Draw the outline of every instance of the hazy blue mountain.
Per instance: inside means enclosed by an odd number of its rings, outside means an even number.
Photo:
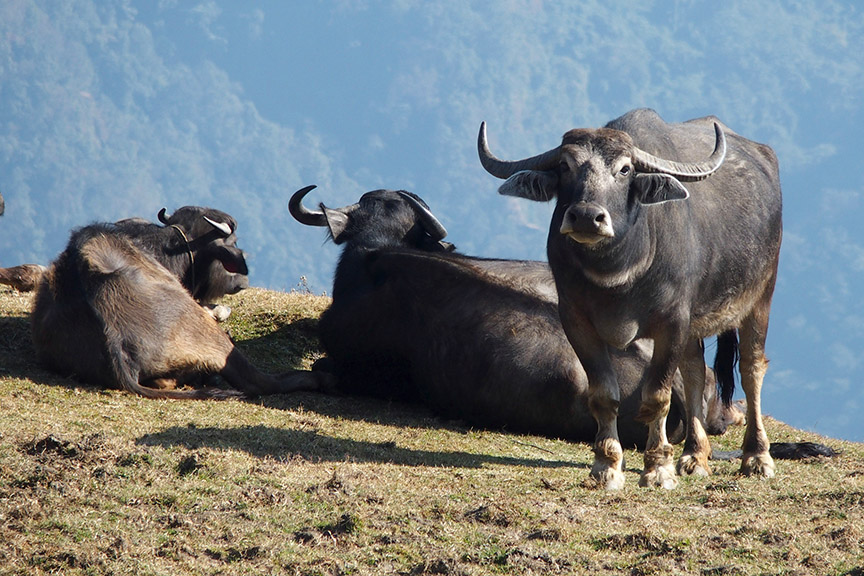
[[[771,364],[764,392],[764,411],[792,424],[851,439],[864,440],[858,414],[864,409],[864,306],[864,249],[861,141],[864,82],[864,18],[857,3],[836,1],[628,2],[514,0],[506,2],[342,0],[338,2],[127,0],[6,0],[0,4],[0,186],[7,211],[0,221],[0,265],[50,261],[62,248],[72,227],[135,215],[153,218],[161,206],[208,205],[231,212],[240,222],[241,245],[249,252],[253,285],[289,291],[305,277],[315,292],[328,291],[338,247],[324,243],[323,230],[301,227],[287,215],[287,196],[306,184],[318,184],[309,201],[340,205],[354,201],[362,192],[380,187],[409,189],[423,196],[450,230],[450,239],[468,254],[543,259],[550,206],[497,196],[498,182],[481,170],[474,145],[480,121],[487,121],[492,148],[502,157],[528,156],[555,146],[569,128],[598,126],[634,107],[652,107],[670,122],[715,113],[737,132],[774,146],[780,159],[785,201],[785,237],[769,341]]]

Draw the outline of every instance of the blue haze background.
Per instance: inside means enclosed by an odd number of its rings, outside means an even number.
[[[514,0],[497,2],[457,0],[332,1],[4,0],[0,5],[0,188],[8,206],[0,225],[0,266],[49,261],[62,249],[72,226],[136,215],[154,218],[158,208],[197,204],[222,208],[239,218],[240,245],[249,252],[252,285],[290,291],[305,277],[313,292],[328,292],[338,248],[324,242],[324,230],[303,227],[289,218],[286,199],[301,185],[318,184],[309,201],[344,206],[365,191],[381,187],[410,189],[426,199],[463,252],[482,256],[543,259],[550,206],[497,196],[498,181],[485,173],[477,160],[475,141],[480,121],[487,120],[492,150],[504,157],[526,157],[555,146],[570,127],[596,127],[634,107],[653,107],[669,122],[715,113],[739,133],[774,146],[780,159],[785,201],[785,235],[769,340],[770,366],[762,399],[765,412],[798,427],[863,442],[864,376],[864,249],[861,141],[864,82],[864,18],[857,3],[834,1],[638,1],[630,2]]]

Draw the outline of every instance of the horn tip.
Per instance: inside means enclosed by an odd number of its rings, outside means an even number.
[[[716,148],[721,149],[723,157],[725,160],[726,148],[726,142],[725,133],[719,123],[715,121],[714,125],[716,144]]]
[[[308,193],[317,187],[317,185],[309,185],[299,189],[292,194],[289,200],[289,207],[293,207],[299,205]]]
[[[312,226],[327,226],[323,210],[317,213],[310,210],[303,205],[303,200],[309,192],[317,187],[316,185],[308,185],[294,192],[289,199],[288,204],[288,208],[289,212],[293,218],[302,224]]]
[[[486,166],[488,159],[491,155],[488,145],[486,122],[482,120],[480,127],[477,140],[477,147],[481,162],[484,167]]]

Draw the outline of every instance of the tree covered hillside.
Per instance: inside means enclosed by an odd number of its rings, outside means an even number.
[[[320,151],[320,144],[309,134],[285,128],[263,119],[222,70],[205,60],[193,65],[176,62],[123,2],[95,2],[88,0],[48,4],[14,0],[0,4],[0,189],[6,194],[8,210],[0,231],[0,265],[48,261],[62,249],[71,228],[97,220],[113,220],[134,215],[153,218],[162,205],[172,210],[186,204],[212,205],[238,216],[242,247],[250,252],[254,278],[261,284],[289,288],[302,274],[315,275],[318,257],[294,248],[298,224],[285,222],[287,197],[308,178],[297,166],[311,168],[329,161]],[[314,282],[326,287],[330,279],[324,265]],[[317,181],[320,186],[339,187],[337,182]]]

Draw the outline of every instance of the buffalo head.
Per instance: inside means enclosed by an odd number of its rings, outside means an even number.
[[[357,203],[340,208],[328,208],[323,203],[319,205],[319,210],[312,210],[303,205],[302,200],[315,186],[306,186],[294,193],[289,202],[289,211],[296,220],[305,225],[327,227],[335,244],[347,243],[352,246],[367,248],[398,245],[423,249],[429,251],[452,250],[454,246],[442,240],[448,232],[432,213],[424,201],[414,194],[406,191],[378,190],[365,193]]]
[[[182,253],[180,260],[186,259],[186,273],[177,275],[196,300],[204,304],[210,303],[227,294],[233,294],[248,287],[248,270],[243,251],[236,246],[236,220],[228,214],[218,210],[193,206],[184,206],[168,216],[164,207],[158,214],[158,219],[167,227],[173,228],[182,241],[178,244]]]
[[[676,162],[657,157],[635,146],[630,135],[622,131],[606,128],[593,130],[577,129],[566,132],[560,146],[537,156],[517,161],[502,161],[495,157],[488,148],[485,123],[481,123],[478,139],[478,149],[482,165],[491,175],[507,180],[499,189],[499,193],[539,201],[547,201],[557,197],[558,207],[553,223],[561,234],[584,246],[589,246],[623,236],[637,217],[640,206],[688,198],[689,193],[682,183],[702,180],[717,170],[724,161],[726,150],[725,136],[719,124],[714,124],[716,141],[714,152],[704,162],[688,163]]]

